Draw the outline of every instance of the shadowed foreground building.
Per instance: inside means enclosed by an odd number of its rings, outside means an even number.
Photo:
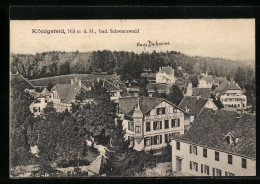
[[[244,112],[240,110],[235,111],[225,110],[215,110],[204,108],[194,122],[192,126],[185,135],[175,136],[171,137],[172,153],[172,171],[181,173],[184,175],[207,176],[256,176],[256,120],[255,115]]]

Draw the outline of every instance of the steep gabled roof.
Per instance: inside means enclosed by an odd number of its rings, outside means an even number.
[[[165,99],[161,98],[147,97],[122,97],[124,98],[119,98],[119,108],[123,115],[124,114],[132,116],[133,113],[138,103],[138,98],[139,100],[140,110],[141,110],[143,114],[145,114],[154,108],[158,105],[163,101],[165,101],[175,107],[179,109],[185,113],[187,113],[173,104]]]
[[[210,98],[211,96],[211,88],[194,88],[193,91],[192,96],[200,96],[204,98]]]
[[[175,139],[193,144],[196,144],[201,146],[219,150],[221,151],[255,159],[256,157],[256,119],[255,115],[247,113],[243,113],[238,119],[236,111],[219,110],[215,111],[211,109],[204,108],[196,119],[193,124],[189,130],[186,134],[178,137],[172,137]],[[228,144],[224,138],[230,132],[238,138],[238,142],[234,145]]]
[[[10,81],[14,81],[20,84],[26,89],[34,89],[34,87],[31,82],[30,82],[21,75],[19,74],[11,74],[10,77]]]
[[[173,69],[170,67],[162,67],[161,72],[164,72],[168,75],[173,75]]]
[[[69,103],[75,99],[76,95],[80,93],[80,92],[83,88],[82,87],[78,85],[64,84],[59,84],[55,85],[52,89],[52,90],[56,90],[60,99],[62,103]]]
[[[187,113],[193,116],[198,116],[198,115],[201,111],[208,101],[208,99],[207,98],[203,98],[194,96],[185,96],[182,100],[178,106],[180,108],[184,110],[189,109],[189,111]]]
[[[229,90],[241,90],[241,88],[233,81],[229,83],[227,80],[224,80],[213,92],[214,95],[218,95],[219,98],[221,96]]]
[[[210,75],[206,75],[202,77],[201,80],[204,80],[209,83],[213,83],[214,81],[213,77]]]

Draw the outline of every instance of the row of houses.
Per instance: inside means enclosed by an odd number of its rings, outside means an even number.
[[[236,108],[218,110],[212,99],[199,96],[185,96],[178,106],[162,98],[129,96],[123,84],[119,81],[102,79],[103,86],[110,92],[111,98],[117,105],[117,109],[118,117],[122,119],[125,132],[125,139],[130,141],[130,146],[137,150],[143,150],[160,149],[170,143],[172,147],[172,171],[181,173],[185,175],[208,176],[244,176],[255,175],[256,160],[255,153],[256,147],[255,142],[255,115],[244,112],[243,108],[235,109]],[[42,91],[37,93],[33,88],[32,84],[21,76],[17,75],[11,77],[16,77],[28,85],[28,91],[37,99],[30,106],[32,112],[36,115],[40,114],[49,101],[53,102],[55,108],[59,111],[69,110],[71,103],[75,100],[75,96],[82,90],[91,90],[92,81],[82,81],[79,79],[71,79],[70,84],[56,84],[49,92],[46,88]],[[221,85],[215,89],[216,95],[221,101],[224,95],[228,99],[235,96],[229,94],[239,94],[240,88],[230,83],[225,83],[228,85]]]

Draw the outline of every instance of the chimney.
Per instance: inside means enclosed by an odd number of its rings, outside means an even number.
[[[200,96],[201,95],[197,96],[197,100],[199,100]]]
[[[161,74],[161,67],[159,67],[159,71]]]
[[[74,83],[73,79],[71,79],[71,85],[75,84]]]
[[[18,70],[16,73],[17,74],[19,74]]]
[[[81,88],[81,79],[80,80],[79,78],[78,83]]]
[[[97,81],[100,82],[100,78],[97,78]]]

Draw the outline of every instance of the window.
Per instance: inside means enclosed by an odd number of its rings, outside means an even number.
[[[165,107],[163,107],[162,110],[162,114],[165,114]]]
[[[180,142],[176,142],[176,149],[179,150],[180,150]]]
[[[135,132],[137,133],[141,133],[141,127],[140,126],[136,126]]]
[[[144,146],[148,146],[151,145],[150,141],[150,137],[146,137],[145,139],[144,137]]]
[[[247,168],[247,160],[244,158],[242,158],[242,168]]]
[[[171,126],[173,129],[176,125],[176,119],[172,119],[171,122]]]
[[[225,172],[225,176],[235,176],[235,174],[229,172]]]
[[[203,148],[203,157],[207,158],[207,149]]]
[[[165,134],[165,143],[168,143],[169,141],[169,135],[167,134]]]
[[[221,170],[220,169],[216,169],[216,176],[221,176]]]
[[[198,163],[194,162],[192,162],[192,170],[198,171]]]
[[[150,127],[151,123],[150,122],[146,122],[146,132],[151,131],[151,125]]]
[[[156,114],[159,115],[165,114],[165,107],[161,108],[157,108],[156,110]]]
[[[218,161],[219,161],[219,152],[216,152],[215,150],[215,160]]]
[[[128,130],[133,131],[134,129],[133,122],[129,121],[128,124]]]
[[[45,103],[47,103],[47,100],[45,100]]]
[[[158,135],[153,137],[154,139],[154,145],[157,145],[162,143],[162,135]]]
[[[190,145],[190,154],[192,154],[192,145]]]
[[[165,120],[164,123],[165,127],[163,128],[168,129],[169,127],[169,120]]]
[[[205,174],[209,175],[209,166],[201,164],[201,173],[205,173]]]
[[[190,161],[190,170],[193,170],[198,171],[198,163]]]
[[[228,164],[231,164],[232,166],[232,155],[228,155]]]
[[[180,127],[180,119],[177,119],[177,125],[175,126]]]
[[[157,122],[153,122],[153,130],[158,130],[162,129],[162,121],[155,121]]]
[[[193,154],[196,154],[197,156],[197,147],[195,146],[193,146]]]

